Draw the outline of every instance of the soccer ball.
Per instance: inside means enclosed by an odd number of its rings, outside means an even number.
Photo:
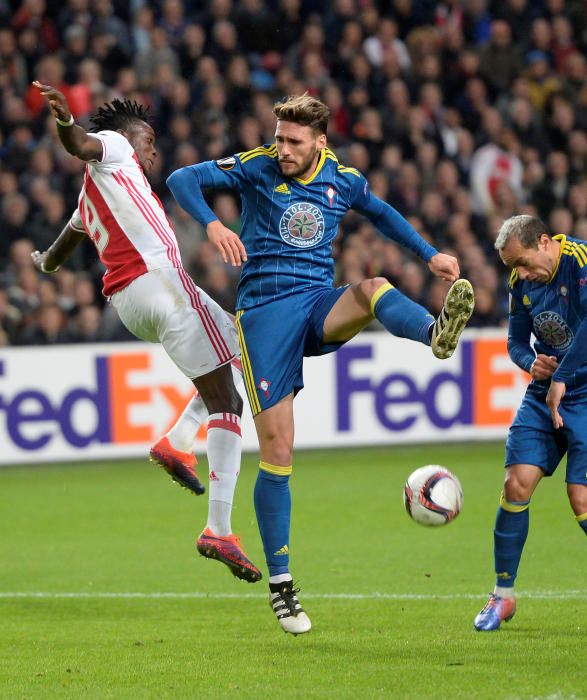
[[[463,501],[463,494],[461,485],[457,477],[445,468],[439,465],[428,465],[417,469],[409,476],[404,487],[403,499],[405,508],[409,516],[418,523],[429,526],[439,526],[447,524],[457,517],[461,509]]]

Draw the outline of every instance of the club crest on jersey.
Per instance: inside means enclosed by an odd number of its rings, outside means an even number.
[[[560,351],[566,350],[571,344],[573,340],[573,334],[570,328],[566,322],[558,313],[551,311],[544,311],[537,315],[533,321],[533,327],[536,337],[546,344]]]
[[[233,169],[236,164],[236,158],[232,157],[227,157],[216,161],[216,165],[222,170],[227,171]]]
[[[319,208],[307,202],[300,202],[291,205],[287,208],[280,219],[279,227],[280,237],[288,244],[300,248],[309,248],[319,243],[323,237],[325,228],[324,217]]]

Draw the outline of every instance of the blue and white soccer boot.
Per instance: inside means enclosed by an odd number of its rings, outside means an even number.
[[[516,611],[516,598],[503,598],[493,593],[491,593],[487,603],[476,617],[474,622],[474,626],[477,631],[494,631],[499,629],[502,621],[508,622],[514,615]]]

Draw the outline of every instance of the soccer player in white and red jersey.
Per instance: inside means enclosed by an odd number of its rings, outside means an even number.
[[[86,235],[90,237],[106,270],[103,277],[103,292],[116,309],[122,321],[135,336],[146,341],[161,343],[175,364],[193,383],[199,395],[192,400],[174,427],[152,447],[151,455],[176,481],[197,494],[205,491],[195,472],[196,460],[192,450],[193,440],[202,419],[202,401],[209,415],[207,448],[210,476],[208,523],[196,542],[198,551],[205,556],[224,562],[236,577],[252,582],[261,580],[261,572],[245,555],[231,529],[232,500],[240,467],[242,399],[234,384],[231,365],[238,361],[238,343],[233,323],[227,314],[195,284],[183,268],[175,234],[160,202],[146,179],[156,158],[155,133],[147,118],[147,110],[135,102],[115,100],[101,107],[91,119],[96,133],[89,133],[75,124],[65,96],[54,88],[34,82],[46,99],[57,122],[59,138],[68,152],[86,162],[85,178],[76,209],[68,224],[47,251],[32,253],[36,266],[44,272],[56,272]],[[238,264],[245,250],[238,237],[225,237],[219,248],[225,260]]]

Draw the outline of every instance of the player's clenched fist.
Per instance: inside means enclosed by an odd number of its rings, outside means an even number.
[[[551,377],[558,367],[558,362],[556,356],[549,356],[542,354],[538,354],[531,367],[530,372],[531,375],[534,380],[539,381],[547,379]]]
[[[428,266],[432,273],[446,281],[453,282],[459,278],[460,272],[459,266],[456,257],[442,253],[438,253],[428,260]]]

